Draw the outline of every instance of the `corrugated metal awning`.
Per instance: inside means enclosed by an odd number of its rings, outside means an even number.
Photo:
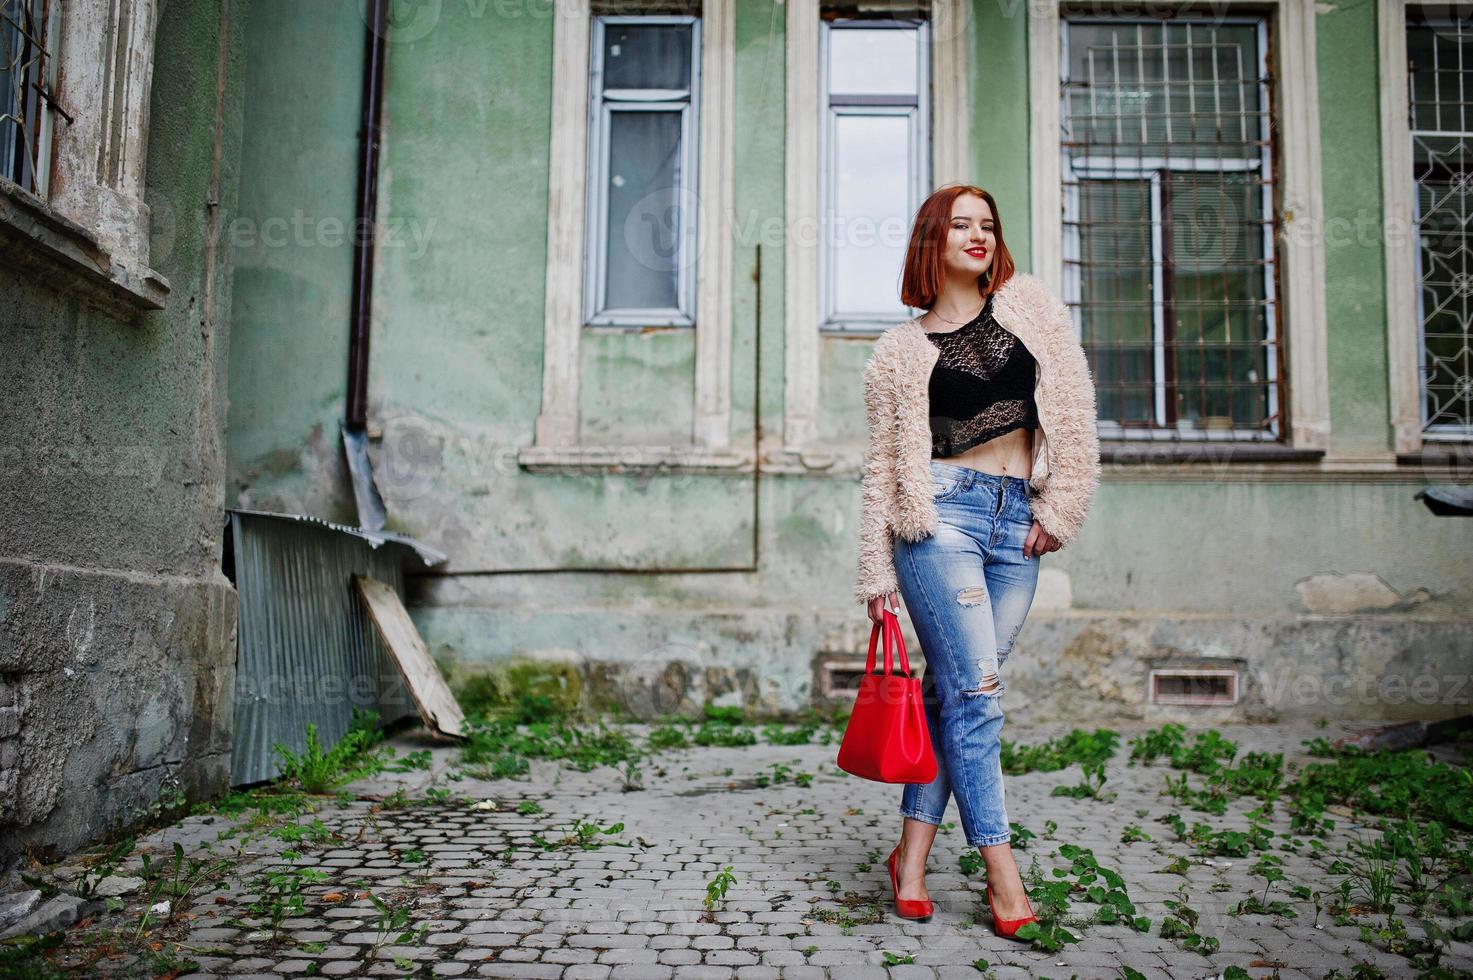
[[[354,574],[375,578],[403,597],[403,573],[406,563],[424,566],[443,563],[447,556],[406,536],[384,531],[368,531],[308,516],[228,508],[227,565],[238,595],[237,657],[232,740],[231,786],[241,786],[276,777],[281,771],[277,742],[298,754],[305,752],[307,723],[316,724],[318,742],[325,753],[351,729],[355,709],[376,711],[383,726],[419,714],[399,668],[374,626],[353,582]]]
[[[282,513],[250,509],[226,508],[227,514],[234,513],[269,517],[326,527],[362,538],[375,549],[386,542],[402,545],[412,550],[420,564],[426,568],[446,563],[447,555],[406,535],[380,530],[374,531],[329,521],[309,515]]]

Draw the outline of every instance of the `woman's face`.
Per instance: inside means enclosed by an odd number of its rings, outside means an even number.
[[[948,274],[981,276],[989,270],[993,260],[996,245],[995,220],[985,199],[964,193],[953,203],[944,261]]]

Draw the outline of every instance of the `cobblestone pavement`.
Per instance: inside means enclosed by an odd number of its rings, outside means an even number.
[[[434,746],[430,770],[385,774],[350,785],[356,802],[325,800],[315,817],[343,839],[321,845],[255,838],[242,850],[218,836],[231,825],[225,817],[195,816],[141,840],[140,847],[165,856],[177,840],[191,857],[239,857],[233,888],[197,898],[181,937],[205,976],[448,976],[530,978],[835,978],[845,980],[980,977],[975,961],[985,959],[996,977],[1118,977],[1126,966],[1147,977],[1206,978],[1240,966],[1252,977],[1320,977],[1370,962],[1389,976],[1415,976],[1407,960],[1361,941],[1360,931],[1289,895],[1296,883],[1327,893],[1340,881],[1309,850],[1279,851],[1287,880],[1274,885],[1269,897],[1288,901],[1298,916],[1229,915],[1227,909],[1266,886],[1246,858],[1201,860],[1157,818],[1178,808],[1160,792],[1169,767],[1127,767],[1128,739],[1146,726],[1112,725],[1123,736],[1105,784],[1119,796],[1110,804],[1050,795],[1054,786],[1078,784],[1080,767],[1008,777],[1009,818],[1039,836],[1016,855],[1021,869],[1068,867],[1056,849],[1065,842],[1091,848],[1102,866],[1120,871],[1139,913],[1153,920],[1146,934],[1122,925],[1082,924],[1074,929],[1081,941],[1051,955],[992,935],[980,874],[963,875],[958,859],[967,852],[953,799],[931,855],[927,882],[937,913],[927,924],[897,918],[883,860],[898,839],[900,788],[849,777],[833,766],[838,743],[675,750],[643,764],[641,789],[625,792],[623,772],[607,766],[586,773],[535,760],[529,778],[484,782],[453,778],[458,750]],[[304,886],[305,909],[281,921],[279,942],[245,914],[258,873],[283,866],[288,848],[324,878]],[[1305,763],[1304,740],[1351,730],[1333,723],[1327,728],[1299,725],[1220,726],[1219,731],[1246,751],[1283,752],[1289,765]],[[1201,915],[1196,932],[1221,941],[1217,953],[1204,957],[1158,934],[1180,885]],[[414,945],[393,945],[402,928],[383,931],[369,892],[426,928]],[[1186,821],[1246,830],[1252,801],[1238,801],[1223,818],[1183,810]],[[1064,734],[1073,726],[1010,724],[1006,737],[1027,744]],[[710,913],[703,906],[709,882],[727,865],[736,879]],[[546,848],[572,834],[579,820],[598,824],[589,845]],[[754,780],[780,766],[813,776],[806,787],[791,778],[761,787]],[[1332,845],[1341,850],[1365,826],[1343,812]],[[1463,972],[1473,968],[1473,949],[1456,943],[1443,965]],[[389,742],[401,754],[436,745],[413,731]],[[1121,843],[1126,824],[1138,824],[1153,841]],[[125,970],[131,957],[98,960],[95,973]],[[1160,870],[1178,854],[1192,861],[1184,876]],[[402,788],[413,803],[405,807],[377,803]],[[1268,823],[1280,835],[1290,829],[1281,805]],[[542,812],[517,813],[524,800],[535,800]],[[1407,930],[1420,939],[1422,928],[1408,915]],[[1082,921],[1098,906],[1078,903]]]

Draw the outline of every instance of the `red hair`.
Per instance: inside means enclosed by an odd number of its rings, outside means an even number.
[[[906,306],[930,310],[935,303],[943,281],[943,256],[949,231],[953,204],[962,194],[970,194],[986,200],[993,216],[996,244],[993,260],[985,277],[979,277],[982,297],[990,296],[1003,286],[1015,273],[1015,265],[1003,236],[1001,216],[993,196],[986,190],[971,184],[947,184],[935,190],[919,208],[912,228],[905,258],[901,287],[901,300]]]

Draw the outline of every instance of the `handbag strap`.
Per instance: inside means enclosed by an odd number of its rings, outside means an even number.
[[[874,673],[876,662],[876,652],[877,644],[882,634],[882,628],[888,635],[888,622],[882,618],[883,626],[881,622],[873,623],[868,648],[868,652],[865,673],[870,674]],[[889,645],[887,642],[886,647],[887,661],[889,656]]]
[[[895,650],[898,654],[901,670],[907,677],[911,677],[911,670],[906,651],[898,618],[886,609],[885,616],[886,624],[893,638]],[[886,649],[886,672],[890,673],[891,658],[888,643]]]
[[[898,618],[888,609],[884,609],[882,616],[882,622],[873,624],[870,638],[865,673],[870,674],[875,672],[877,643],[883,635],[884,674],[889,675],[894,671],[894,655],[898,652],[901,670],[906,676],[910,676],[911,672]]]

